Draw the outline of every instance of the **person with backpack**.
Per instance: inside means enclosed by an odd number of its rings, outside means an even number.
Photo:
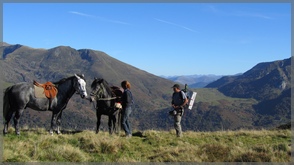
[[[182,137],[182,132],[181,123],[181,119],[184,113],[184,107],[188,102],[188,100],[186,94],[180,89],[180,85],[178,84],[176,84],[172,87],[174,92],[172,96],[172,101],[171,103],[174,110],[170,112],[174,117],[174,129],[175,127],[177,137]]]
[[[131,86],[129,82],[127,81],[123,81],[122,83],[121,81],[121,86],[124,90],[124,91],[121,98],[122,108],[122,126],[126,134],[127,139],[128,138],[132,137],[132,132],[131,125],[129,121],[129,117],[132,111],[131,105],[132,107],[133,103],[133,98],[132,94],[130,90]]]

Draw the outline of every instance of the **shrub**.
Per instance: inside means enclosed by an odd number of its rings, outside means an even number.
[[[224,146],[220,144],[205,144],[200,147],[199,155],[200,154],[205,154],[203,161],[210,162],[223,162],[228,161],[228,160],[230,156],[230,148],[226,146]]]
[[[270,162],[271,160],[271,156],[268,154],[264,152],[260,153],[254,152],[250,152],[250,151],[240,155],[239,157],[235,159],[235,162]]]

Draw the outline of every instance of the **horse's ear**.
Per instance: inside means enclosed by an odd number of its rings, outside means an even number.
[[[97,80],[96,76],[95,78],[94,76],[94,80]]]
[[[80,75],[83,77],[81,78],[84,78],[84,74]]]
[[[80,79],[80,77],[76,74],[74,74],[76,78]]]

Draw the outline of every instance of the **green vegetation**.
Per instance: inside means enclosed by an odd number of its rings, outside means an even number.
[[[194,132],[190,131],[184,132],[184,137],[177,138],[174,131],[161,131],[149,130],[142,132],[135,132],[132,138],[126,139],[123,134],[110,136],[107,132],[101,132],[95,135],[94,131],[68,132],[61,135],[50,136],[48,132],[44,129],[30,129],[23,130],[21,136],[15,136],[13,128],[9,128],[9,134],[4,137],[4,142],[3,161],[8,162],[289,162],[290,158],[291,150],[290,146],[291,142],[291,130],[261,130],[257,131],[253,130],[226,131],[210,132]]]
[[[211,105],[220,105],[222,104],[221,101],[228,101],[232,102],[235,101],[247,103],[254,104],[258,103],[255,99],[249,98],[235,98],[227,96],[220,92],[215,88],[198,88],[192,90],[197,92],[196,101],[197,102],[207,102],[209,101]]]

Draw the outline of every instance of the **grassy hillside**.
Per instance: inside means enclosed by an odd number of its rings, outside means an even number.
[[[243,101],[245,102],[252,101],[253,105],[254,103],[258,103],[253,99],[241,98],[235,98],[227,96],[226,96],[215,88],[199,88],[197,89],[192,89],[192,90],[197,92],[196,100],[194,101],[199,102],[204,102],[219,103],[220,100],[235,101]]]
[[[87,86],[88,94],[91,90],[90,85],[95,77],[103,78],[113,85],[120,86],[120,82],[124,80],[129,80],[132,85],[132,90],[135,104],[131,116],[131,122],[134,129],[141,130],[169,130],[171,125],[172,119],[168,114],[171,109],[170,105],[172,93],[171,87],[174,82],[154,75],[113,58],[105,53],[100,51],[85,49],[76,50],[68,46],[60,46],[50,49],[36,49],[21,45],[15,45],[3,44],[0,48],[0,52],[4,52],[0,56],[0,64],[3,75],[0,82],[3,88],[18,82],[32,82],[36,80],[40,82],[53,81],[57,81],[62,78],[71,76],[75,73],[84,73],[87,80]],[[215,88],[200,88],[195,90],[198,94],[193,109],[185,112],[182,122],[184,130],[201,131],[212,131],[227,130],[271,128],[286,123],[290,121],[291,90],[288,86],[290,78],[289,62],[279,63],[271,65],[267,71],[276,70],[271,74],[267,74],[261,65],[243,75],[242,80],[236,78],[239,76],[225,78],[220,84],[225,83],[231,83],[235,84],[236,88],[228,87],[226,91],[232,91],[240,94],[242,91],[252,93],[248,96],[259,95],[265,92],[269,95],[276,93],[266,89],[274,86],[276,87],[281,85],[285,88],[283,92],[272,99],[261,102],[255,97],[238,98],[226,97],[234,95],[225,95]],[[92,104],[87,100],[82,100],[78,95],[74,95],[70,100],[62,115],[62,128],[67,129],[91,130],[96,128],[96,118],[95,111]],[[51,112],[39,112],[26,109],[19,122],[22,126],[26,125],[30,128],[50,128]],[[103,123],[100,128],[107,131],[107,119],[103,118]],[[259,83],[249,83],[253,88],[249,88],[245,83],[253,79]],[[265,75],[270,76],[259,81],[256,77],[261,77]],[[240,82],[240,86],[233,81]],[[263,88],[267,83],[271,84]],[[246,85],[243,90],[242,84]],[[260,90],[264,92],[257,92]]]
[[[21,136],[17,136],[13,133],[14,129],[10,127],[8,135],[4,137],[4,149],[3,160],[6,162],[290,162],[291,146],[291,130],[262,130],[258,131],[250,130],[207,132],[184,132],[184,137],[177,138],[174,131],[158,131],[150,130],[142,132],[135,132],[132,138],[127,139],[121,135],[110,135],[105,132],[101,132],[97,135],[92,131],[72,132],[68,131],[61,135],[50,136],[46,130],[42,129],[32,129],[23,131]]]

